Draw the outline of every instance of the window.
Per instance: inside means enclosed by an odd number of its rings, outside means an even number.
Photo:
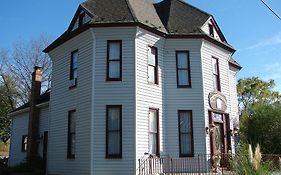
[[[122,158],[122,106],[120,105],[110,105],[106,106],[106,158]]]
[[[148,133],[149,137],[149,154],[151,154],[159,156],[159,130],[158,113],[158,109],[149,109],[149,129]]]
[[[213,77],[213,79],[214,90],[220,91],[221,90],[220,83],[220,79],[219,68],[219,64],[218,59],[213,57],[212,60]]]
[[[177,74],[177,85],[179,88],[190,87],[191,87],[191,83],[190,66],[189,51],[176,51],[176,56]]]
[[[74,110],[70,111],[69,110],[68,119],[68,139],[67,154],[67,158],[69,159],[73,159],[75,158],[75,154],[76,138],[76,111]]]
[[[149,83],[158,84],[158,55],[157,51],[158,52],[156,47],[149,47],[148,52],[148,81]]]
[[[107,81],[121,81],[122,79],[122,41],[120,40],[116,41],[107,41]]]
[[[75,87],[77,83],[78,71],[78,50],[76,50],[72,52],[71,55],[70,71],[70,82],[69,87]]]
[[[209,32],[210,36],[214,37],[214,29],[212,24],[209,24]]]
[[[27,150],[27,142],[28,136],[27,135],[23,135],[22,138],[22,143],[21,150],[22,152],[26,152]]]
[[[83,25],[85,22],[85,12],[82,12],[79,16],[79,20],[78,18],[79,22],[78,25],[79,27]]]
[[[193,143],[193,135],[192,116],[192,111],[188,111],[182,110],[184,111],[178,111],[178,119],[179,137],[179,153],[180,157],[183,157],[194,156]]]

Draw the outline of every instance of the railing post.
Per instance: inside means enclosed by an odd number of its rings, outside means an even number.
[[[201,174],[200,167],[200,155],[199,154],[197,155],[198,161],[198,171],[199,175]]]

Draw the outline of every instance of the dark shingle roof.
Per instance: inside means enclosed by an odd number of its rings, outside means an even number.
[[[130,22],[134,22],[135,20],[132,14],[126,1],[127,0],[88,0],[81,4],[81,6],[82,6],[90,12],[94,17],[92,23],[101,23]]]
[[[40,95],[39,99],[37,100],[37,104],[39,104],[47,102],[50,100],[50,92],[46,92],[46,93]],[[28,103],[26,103],[12,111],[13,112],[15,112],[29,107],[30,105],[29,101]]]
[[[158,3],[154,5],[159,16],[165,27],[170,34],[181,34],[202,33],[200,29],[206,22],[210,17],[208,13],[204,12],[199,9],[179,0],[165,0],[163,1]]]
[[[219,32],[223,41],[221,42],[213,38],[211,38],[201,30],[201,28],[211,16],[211,15],[181,0],[164,0],[153,5],[153,0],[87,0],[79,6],[78,10],[85,9],[93,18],[90,23],[88,23],[73,31],[72,32],[72,27],[78,14],[77,12],[68,30],[65,32],[56,40],[45,49],[44,52],[48,52],[60,45],[66,41],[91,27],[100,26],[104,27],[109,26],[140,26],[145,28],[162,36],[167,37],[181,36],[188,37],[200,37],[208,40],[232,52],[235,51],[225,40],[219,29]]]

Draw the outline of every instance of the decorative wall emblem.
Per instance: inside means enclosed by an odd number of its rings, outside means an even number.
[[[214,91],[209,94],[209,104],[212,109],[221,111],[225,111],[227,108],[227,102],[226,98],[222,93],[218,91]]]

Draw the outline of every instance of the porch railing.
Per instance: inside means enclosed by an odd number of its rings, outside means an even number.
[[[138,168],[138,174],[141,175],[216,175],[214,174],[230,175],[234,174],[230,169],[230,161],[234,155],[227,154],[223,154],[218,157],[213,156],[204,154],[200,154],[193,157],[176,158],[166,157],[157,158],[159,157],[153,157],[143,158],[138,160],[139,167]],[[263,155],[263,158],[269,160],[273,160],[277,161],[281,155]]]

